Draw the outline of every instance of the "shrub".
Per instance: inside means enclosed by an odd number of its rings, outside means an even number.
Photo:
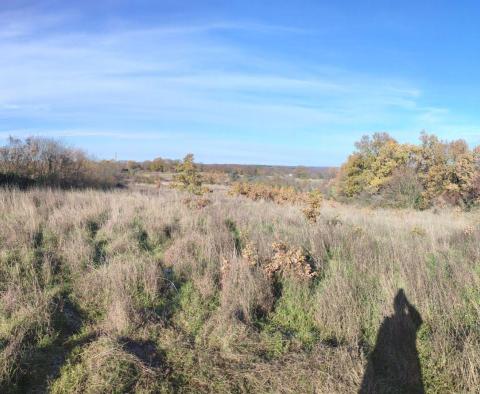
[[[261,200],[272,201],[279,204],[288,203],[294,203],[298,201],[300,197],[300,194],[296,192],[294,188],[278,186],[277,187],[259,183],[238,182],[233,184],[230,190],[230,195],[241,195],[249,198],[255,201]]]
[[[270,276],[279,273],[288,276],[292,275],[301,279],[311,279],[317,276],[317,272],[314,272],[308,256],[303,249],[298,247],[294,248],[290,248],[284,242],[274,242],[272,246],[274,253],[272,260],[267,263],[264,268],[266,273]]]
[[[302,211],[306,219],[311,223],[316,223],[317,219],[320,214],[320,210],[322,203],[323,198],[321,193],[315,190],[308,193],[305,199],[307,205]]]
[[[302,210],[302,211],[306,219],[311,223],[315,223],[320,214],[320,210],[323,198],[319,190],[313,190],[309,192],[300,192],[289,186],[275,186],[259,183],[238,182],[233,184],[229,192],[230,195],[241,195],[256,201],[261,200],[268,201],[272,201],[278,204],[284,204],[288,203],[293,204],[301,204],[306,206]]]
[[[183,202],[186,206],[192,209],[200,210],[212,204],[211,200],[207,198],[193,198],[195,199],[190,198],[186,198]]]

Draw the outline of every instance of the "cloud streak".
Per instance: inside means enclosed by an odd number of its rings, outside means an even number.
[[[313,31],[272,25],[231,21],[139,28],[130,26],[106,30],[84,32],[56,30],[54,26],[66,24],[73,16],[34,15],[22,22],[16,18],[0,27],[0,52],[7,55],[0,58],[0,129],[30,128],[38,133],[50,132],[63,137],[93,137],[147,140],[163,139],[161,130],[170,130],[170,142],[184,145],[191,141],[214,140],[228,137],[232,141],[251,138],[258,146],[282,137],[288,146],[296,132],[304,141],[351,144],[359,133],[392,128],[417,130],[437,126],[442,120],[455,125],[455,119],[448,109],[426,104],[423,90],[413,83],[396,77],[380,77],[329,66],[315,68],[299,59],[286,59],[278,53],[262,53],[242,44],[244,39],[265,35],[287,36],[317,33]],[[239,33],[242,39],[225,39],[224,32]],[[343,138],[334,135],[349,132],[351,137]],[[189,143],[192,150],[204,148]],[[62,134],[62,130],[77,130],[73,133]],[[49,34],[36,34],[47,29]],[[0,13],[0,21],[8,18]]]

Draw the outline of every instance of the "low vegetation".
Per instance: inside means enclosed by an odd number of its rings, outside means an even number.
[[[470,150],[463,141],[447,143],[423,134],[420,146],[400,144],[385,133],[361,140],[335,179],[305,179],[306,169],[293,174],[256,176],[206,171],[188,154],[181,162],[155,160],[147,171],[134,162],[92,161],[83,153],[46,139],[11,140],[0,151],[0,183],[8,185],[0,190],[0,393],[40,392],[65,393],[131,392],[148,393],[175,392],[196,393],[201,392],[342,393],[477,392],[480,382],[480,306],[480,224],[477,150]],[[111,188],[121,182],[129,187]]]
[[[278,204],[291,203],[298,203],[302,198],[302,194],[297,192],[295,188],[287,186],[272,186],[267,184],[261,183],[237,182],[232,185],[230,192],[233,195],[239,195],[247,197],[255,201],[261,200],[274,202]]]
[[[478,329],[480,294],[480,220],[478,213],[445,209],[440,212],[361,208],[325,201],[315,222],[308,221],[295,204],[277,204],[272,201],[256,201],[219,190],[209,194],[209,202],[198,206],[191,202],[204,198],[167,188],[145,190],[83,191],[42,190],[34,188],[28,191],[0,190],[0,392],[96,393],[101,392],[304,392],[339,393],[356,392],[360,388],[384,318],[393,313],[397,291],[401,288],[423,319],[416,342],[426,392],[475,392],[480,382],[480,333]],[[395,382],[383,381],[383,392],[395,392]]]
[[[302,211],[308,221],[315,223],[320,213],[323,197],[321,192],[315,189],[308,192],[301,192],[290,186],[273,186],[262,183],[235,182],[231,187],[229,193],[231,195],[235,195],[244,196],[255,201],[271,201],[277,204],[288,204],[286,203],[301,205],[303,206]]]

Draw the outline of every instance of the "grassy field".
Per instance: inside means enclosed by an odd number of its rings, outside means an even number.
[[[297,205],[283,205],[229,196],[221,188],[206,197],[192,197],[174,190],[148,188],[142,191],[128,190],[105,192],[94,191],[0,190],[0,392],[102,393],[107,392],[211,392],[334,393],[373,392],[477,392],[480,382],[480,216],[478,212],[443,211],[374,210],[325,202],[318,222],[309,224]],[[371,376],[380,363],[391,365],[390,370]]]

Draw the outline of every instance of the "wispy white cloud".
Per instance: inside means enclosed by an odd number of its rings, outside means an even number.
[[[33,136],[40,136],[50,138],[79,137],[107,137],[115,139],[130,140],[142,140],[146,141],[153,140],[167,140],[174,133],[170,132],[165,132],[147,133],[112,131],[105,130],[101,131],[84,129],[84,130],[79,129],[65,130],[54,130],[48,131],[33,128],[28,130],[22,129],[16,129],[0,131],[0,139],[6,139],[11,136],[14,136],[20,138],[25,138]]]
[[[249,22],[224,21],[143,28],[118,24],[111,30],[79,32],[53,28],[67,23],[73,16],[68,14],[54,16],[32,12],[24,18],[14,17],[0,29],[0,70],[0,128],[6,129],[5,124],[21,127],[22,118],[27,126],[35,123],[34,134],[47,134],[58,137],[100,137],[121,139],[160,140],[175,135],[178,143],[197,141],[199,151],[206,140],[211,141],[235,133],[238,140],[245,135],[263,135],[271,139],[284,134],[292,141],[294,133],[305,133],[329,144],[341,141],[335,134],[348,131],[352,132],[345,143],[351,144],[356,132],[369,132],[378,128],[416,131],[443,123],[452,125],[460,123],[448,109],[428,105],[425,93],[416,83],[396,77],[381,77],[325,65],[314,67],[296,58],[287,59],[270,52],[263,53],[222,37],[220,33],[234,31],[252,35],[315,34],[315,31]],[[0,22],[8,20],[8,15],[0,14]],[[0,138],[6,138],[7,130],[0,133]],[[47,30],[49,34],[35,34]]]

